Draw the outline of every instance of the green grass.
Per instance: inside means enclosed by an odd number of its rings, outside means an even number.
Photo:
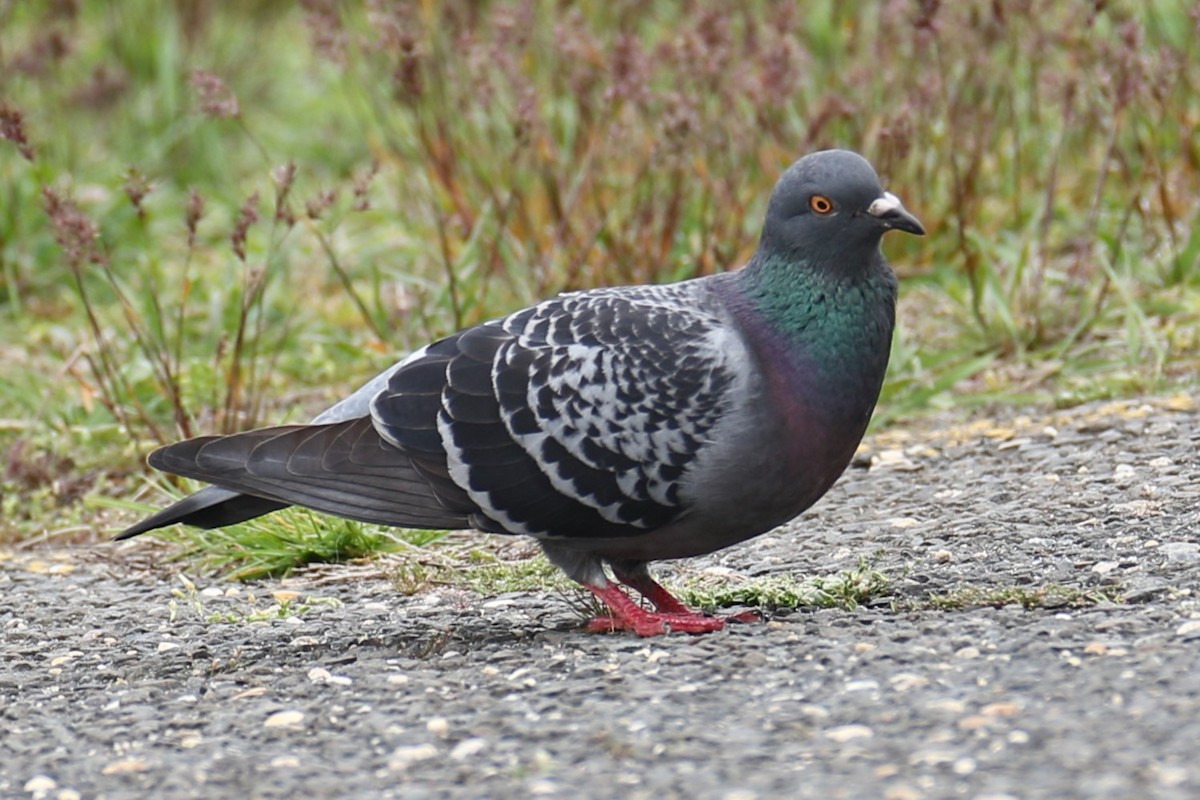
[[[781,575],[749,580],[725,581],[704,577],[687,582],[679,588],[679,596],[686,604],[709,611],[732,606],[749,606],[773,611],[803,608],[838,608],[852,610],[869,601],[885,594],[889,584],[888,578],[864,559],[853,569],[826,576],[811,577],[801,581],[787,575]]]
[[[1195,383],[1200,366],[1200,147],[1200,57],[1194,4],[1177,0],[1056,3],[1028,12],[993,2],[853,4],[839,2],[714,4],[542,3],[277,4],[132,0],[75,4],[0,2],[0,262],[0,542],[97,539],[133,517],[86,499],[101,496],[157,504],[166,497],[143,477],[142,456],[153,445],[187,435],[302,419],[424,341],[562,290],[626,282],[674,280],[737,266],[752,252],[771,183],[783,167],[804,152],[832,145],[862,150],[931,232],[927,238],[889,237],[884,246],[902,278],[901,324],[876,427],[934,408],[1012,401],[1065,405]],[[343,558],[391,546],[376,530],[294,514],[180,541],[188,559],[215,551],[213,567],[243,576],[275,574],[307,561]]]

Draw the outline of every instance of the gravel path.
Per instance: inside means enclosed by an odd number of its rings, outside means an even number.
[[[892,581],[885,595],[857,610],[801,610],[707,636],[636,637],[580,633],[577,614],[560,596],[520,594],[489,599],[454,590],[405,598],[375,564],[311,570],[288,580],[237,586],[200,580],[192,590],[166,567],[146,567],[147,540],[74,551],[0,551],[0,798],[198,797],[590,797],[671,798],[880,797],[884,798],[1197,797],[1200,787],[1200,408],[1186,396],[966,422],[947,417],[874,437],[857,467],[800,523],[729,551],[664,569],[665,579],[717,568],[748,577],[766,573],[830,574],[868,558]],[[993,605],[1001,596],[1023,596],[1030,604]],[[291,613],[279,614],[276,599],[294,597]]]

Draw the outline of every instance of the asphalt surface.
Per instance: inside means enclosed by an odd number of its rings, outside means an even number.
[[[248,797],[857,798],[1198,797],[1200,782],[1200,406],[1186,396],[984,419],[944,418],[877,436],[832,493],[800,521],[740,547],[660,570],[666,582],[714,570],[737,577],[831,574],[868,559],[891,580],[885,592],[858,609],[801,609],[705,636],[638,637],[581,633],[579,612],[556,593],[517,593],[490,599],[452,588],[405,597],[388,578],[389,562],[313,569],[285,580],[235,586],[150,561],[162,551],[147,540],[71,550],[0,550],[0,798]]]

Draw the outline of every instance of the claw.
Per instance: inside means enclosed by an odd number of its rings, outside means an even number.
[[[586,630],[595,633],[605,633],[617,631],[631,631],[642,637],[656,636],[672,632],[699,634],[722,630],[727,619],[739,622],[760,621],[760,617],[753,611],[742,612],[727,618],[710,616],[690,610],[657,584],[653,584],[657,589],[650,598],[659,610],[652,611],[640,606],[613,583],[602,586],[590,585],[585,586],[610,608],[610,614],[598,616],[587,623]]]

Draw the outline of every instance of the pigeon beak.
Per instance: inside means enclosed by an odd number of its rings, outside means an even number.
[[[889,192],[885,192],[882,196],[874,200],[868,208],[867,213],[877,218],[886,229],[896,229],[918,235],[925,235],[925,230],[919,221],[904,208],[899,198]]]

